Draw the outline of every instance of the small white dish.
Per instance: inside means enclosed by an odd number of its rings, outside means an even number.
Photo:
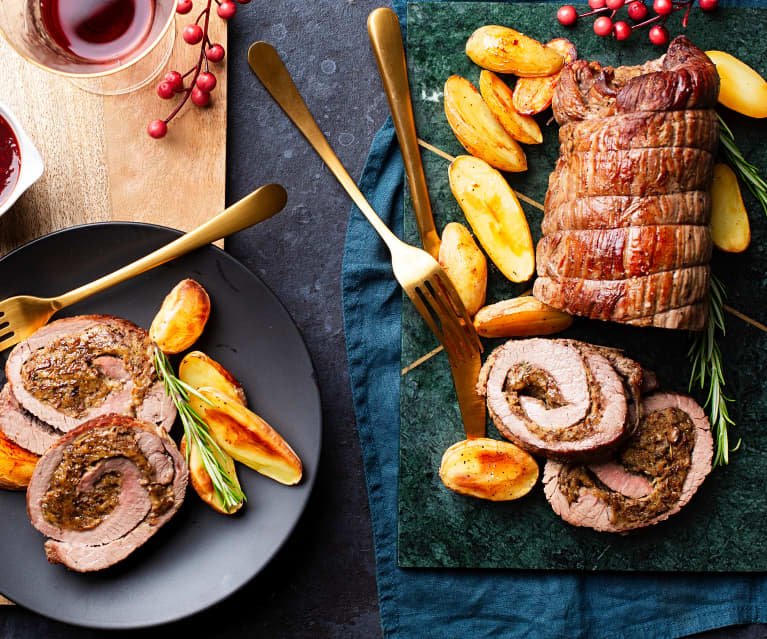
[[[16,137],[19,146],[20,164],[19,176],[13,189],[7,199],[0,204],[0,216],[4,214],[16,201],[22,193],[41,177],[44,169],[44,163],[41,155],[27,135],[14,115],[6,106],[0,103],[0,114],[9,124]]]

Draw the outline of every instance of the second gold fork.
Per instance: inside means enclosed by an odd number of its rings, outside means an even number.
[[[468,358],[479,349],[479,341],[471,321],[454,287],[437,261],[426,252],[403,242],[393,234],[371,207],[330,146],[307,107],[277,51],[265,41],[252,44],[248,54],[249,65],[267,90],[306,138],[383,240],[391,253],[393,270],[395,277],[440,342],[460,358]]]

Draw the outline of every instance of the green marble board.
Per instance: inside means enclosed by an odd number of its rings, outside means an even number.
[[[528,496],[513,502],[493,503],[459,495],[444,488],[437,473],[443,451],[464,436],[446,356],[440,353],[402,376],[399,499],[399,564],[404,567],[479,567],[486,568],[673,571],[763,571],[767,569],[767,383],[767,334],[728,314],[726,337],[722,340],[728,393],[736,400],[730,411],[738,424],[730,431],[743,442],[728,466],[714,470],[687,507],[664,523],[623,536],[570,526],[555,515],[545,499],[540,481]],[[465,42],[474,29],[486,24],[509,25],[542,41],[566,35],[576,44],[580,56],[613,65],[641,63],[664,52],[650,44],[643,30],[624,43],[595,37],[587,20],[568,30],[554,19],[558,4],[464,2],[410,3],[408,9],[408,66],[419,137],[452,155],[465,153],[445,120],[442,98],[443,83],[452,74],[462,75],[477,85],[480,70],[464,53]],[[619,347],[657,373],[663,389],[686,392],[689,374],[687,332],[628,327],[578,318],[564,336]],[[744,199],[750,215],[752,235],[751,248],[739,255],[715,254],[712,271],[726,284],[730,305],[767,324],[767,215],[744,188]],[[690,20],[689,37],[702,48],[730,50],[767,77],[767,9],[724,7],[709,15],[695,8]],[[549,110],[537,117],[544,133],[544,144],[527,148],[529,171],[507,176],[512,187],[542,203],[549,175],[557,155],[557,127]],[[438,230],[450,221],[465,221],[449,189],[446,159],[424,150],[423,159]],[[721,109],[746,157],[767,172],[767,121],[751,120]],[[403,368],[435,348],[437,342],[406,297],[403,304],[402,359]],[[531,284],[511,285],[490,263],[488,303],[524,292]],[[406,197],[405,239],[420,244],[412,211]],[[539,240],[542,212],[524,204],[534,240]],[[678,13],[670,25],[671,34],[680,32]],[[486,340],[486,354],[501,341]],[[488,421],[488,437],[501,437]]]

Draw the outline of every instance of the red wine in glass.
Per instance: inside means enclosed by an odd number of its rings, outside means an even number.
[[[103,62],[112,61],[135,51],[147,38],[153,21],[154,7],[154,0],[40,0],[40,5],[43,25],[49,35],[62,49],[75,56],[91,62]]]

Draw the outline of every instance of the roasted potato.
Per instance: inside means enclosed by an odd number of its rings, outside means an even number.
[[[192,445],[189,454],[189,471],[190,483],[201,499],[215,510],[223,514],[233,514],[242,508],[244,501],[239,501],[237,505],[228,511],[218,496],[214,487],[210,476],[205,467],[197,445]],[[233,458],[222,449],[220,453],[212,452],[218,459],[225,472],[240,489]],[[186,451],[188,444],[186,436],[182,438],[180,449],[182,454],[186,456]]]
[[[486,259],[466,227],[459,223],[453,222],[446,225],[443,231],[441,245],[439,253],[439,262],[454,285],[469,315],[473,316],[484,303],[486,295],[487,279],[487,264]]]
[[[444,93],[444,105],[447,119],[456,136],[469,153],[483,159],[487,163],[503,171],[518,172],[527,170],[527,161],[524,152],[519,145],[498,122],[478,92],[468,80],[454,75],[446,81]]]
[[[511,90],[500,78],[490,71],[482,70],[480,77],[480,94],[492,113],[504,129],[517,141],[527,144],[538,144],[542,142],[542,133],[536,121],[531,117],[523,115],[516,110],[513,104],[513,95]]]
[[[478,438],[456,442],[444,453],[439,471],[440,478],[448,488],[458,493],[492,501],[504,501],[517,499],[528,493],[536,483],[539,473],[539,468],[533,457],[512,443],[485,438]]]
[[[557,51],[513,29],[504,26],[488,25],[476,30],[470,37],[466,44],[466,53],[472,61],[481,67],[498,73],[513,74],[522,77],[538,77],[551,75],[559,71],[564,65],[564,59]]]
[[[179,378],[183,382],[196,389],[203,387],[213,387],[234,399],[244,406],[248,406],[245,393],[240,383],[220,364],[201,351],[192,351],[185,356],[179,366]]]
[[[153,320],[149,331],[150,337],[160,348],[165,354],[173,354],[181,352],[192,346],[202,333],[210,313],[210,299],[204,288],[197,281],[190,279],[184,279],[176,285],[170,293],[165,298],[159,311]]]
[[[519,113],[530,116],[541,112],[550,106],[556,86],[561,74],[561,70],[553,75],[537,78],[528,78],[520,77],[517,81],[513,93],[513,106]],[[577,57],[577,51],[574,45],[568,40],[564,38],[559,38],[549,42],[546,46],[555,50],[562,55],[566,64],[574,61]]]
[[[708,56],[716,66],[720,81],[720,88],[718,101],[727,107],[735,111],[754,118],[762,118],[767,117],[767,81],[755,70],[737,58],[725,52],[719,51],[706,51]]]
[[[736,175],[727,164],[716,164],[714,168],[713,184],[711,189],[712,203],[711,232],[714,245],[722,251],[735,253],[744,251],[749,245],[751,237],[749,221]]]
[[[39,458],[38,456],[21,447],[6,437],[0,429],[0,489],[11,490],[25,490],[31,480],[32,474]]]
[[[504,300],[480,309],[474,317],[474,324],[476,332],[482,337],[522,337],[546,335],[553,334],[567,329],[573,322],[572,316],[551,307],[530,296],[516,298]]]
[[[240,462],[262,474],[286,485],[293,485],[299,482],[302,476],[302,463],[293,450],[273,428],[257,415],[243,406],[239,402],[214,387],[204,387],[199,389],[199,393],[213,404],[211,406],[198,397],[191,397],[191,406],[204,418],[210,429],[211,434],[224,451]]]
[[[449,179],[452,191],[459,203],[476,236],[492,261],[507,278],[515,282],[527,281],[533,275],[535,264],[534,249],[529,227],[523,210],[514,193],[502,175],[482,160],[469,156],[458,156],[449,167]]]

